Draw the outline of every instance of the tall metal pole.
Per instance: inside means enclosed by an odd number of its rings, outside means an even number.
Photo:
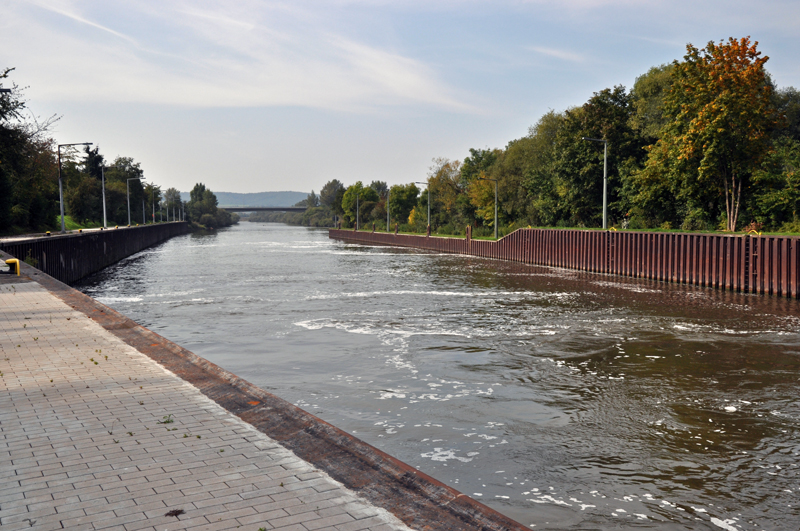
[[[107,230],[106,202],[106,199],[104,183],[104,164],[101,167],[102,188],[103,210],[103,228]]]
[[[604,171],[603,194],[603,229],[607,230],[608,226],[607,221],[607,188],[608,184],[607,171],[607,147],[608,143],[604,141]]]
[[[59,144],[58,149],[58,166],[59,188],[60,217],[61,219],[61,234],[65,233],[64,206],[63,193],[62,180],[61,169],[62,171],[61,154],[60,150],[61,146]]]
[[[126,182],[127,203],[128,209],[128,226],[132,225],[131,224],[130,206],[129,187],[129,183],[130,179],[129,178]]]
[[[607,172],[607,153],[608,141],[604,139],[598,139],[586,137],[582,137],[582,140],[589,141],[598,142],[602,142],[604,145],[604,167],[603,190],[603,229],[606,230],[608,229],[607,217],[607,187],[608,183]]]
[[[146,221],[145,206],[145,201],[144,197],[142,201],[143,211],[143,225],[146,225]]]
[[[390,230],[390,222],[389,203],[390,193],[388,189],[387,190],[386,202],[387,218],[387,234]]]
[[[155,224],[155,206],[154,197],[155,187],[153,187],[152,190],[152,211],[153,209],[152,218],[152,223]]]
[[[356,231],[360,230],[359,229],[359,218],[360,210],[359,199],[360,193],[357,193],[357,212],[356,227]]]

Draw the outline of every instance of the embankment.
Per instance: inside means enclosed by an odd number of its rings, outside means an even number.
[[[15,239],[7,241],[0,241],[1,250],[21,260],[28,259],[39,270],[67,284],[73,283],[104,268],[138,252],[175,236],[188,233],[190,229],[188,222],[171,222],[151,225],[56,235],[26,239]]]
[[[514,261],[525,263],[701,286],[740,292],[767,294],[793,298],[800,296],[800,243],[796,237],[776,236],[662,233],[585,230],[520,229],[497,241],[421,236],[331,229],[328,236],[350,242],[410,247],[435,251]]]

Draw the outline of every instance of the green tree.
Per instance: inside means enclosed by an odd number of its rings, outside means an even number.
[[[461,178],[465,187],[473,180],[478,177],[481,171],[488,173],[489,170],[496,160],[499,153],[497,150],[481,149],[477,149],[469,148],[470,156],[465,158],[461,166]]]
[[[337,213],[341,206],[341,197],[337,196],[340,192],[343,195],[345,188],[343,184],[335,178],[324,185],[322,188],[319,196],[321,205],[330,209]]]
[[[118,156],[105,171],[106,182],[107,210],[109,216],[117,224],[128,224],[128,195],[130,202],[130,219],[133,224],[142,218],[140,213],[142,202],[145,198],[144,185],[142,181],[144,174],[140,164],[129,157]]]
[[[0,73],[0,87],[11,89],[9,93],[0,93],[0,233],[49,230],[56,227],[56,216],[58,209],[57,165],[55,155],[55,142],[47,136],[49,129],[58,118],[53,116],[44,120],[23,114],[26,104],[21,90],[14,82],[9,85],[8,80],[13,68],[5,68]]]
[[[432,228],[438,228],[444,226],[448,227],[448,232],[454,232],[457,225],[461,225],[462,219],[459,198],[465,194],[461,177],[461,163],[444,158],[435,158],[429,170],[427,182],[430,189],[431,211],[431,220]],[[427,225],[427,209],[428,193],[420,195],[420,209],[426,211],[425,216]]]
[[[373,189],[369,187],[364,187],[362,182],[358,181],[346,189],[343,196],[342,205],[345,219],[352,224],[356,221],[357,207],[358,205],[359,216],[362,222],[367,219],[370,213],[379,199],[378,193]]]
[[[774,92],[774,106],[780,118],[779,127],[776,128],[777,135],[791,138],[800,142],[800,91],[793,87],[786,87]]]
[[[661,131],[666,124],[667,120],[664,114],[664,100],[672,85],[674,65],[669,64],[651,67],[648,72],[636,78],[634,85],[630,92],[631,115],[630,120],[631,127],[652,143],[658,139]]]
[[[419,188],[414,183],[404,185],[395,185],[391,187],[389,194],[389,211],[391,218],[400,224],[404,224],[408,222],[410,214],[417,203],[420,192]]]
[[[709,42],[702,51],[689,44],[683,62],[674,62],[674,82],[664,101],[664,112],[667,119],[660,138],[650,153],[645,173],[651,181],[673,180],[672,189],[691,190],[693,196],[716,196],[724,200],[726,230],[735,231],[741,210],[743,190],[747,190],[751,174],[760,165],[770,148],[770,135],[777,122],[772,89],[763,66],[769,59],[756,50],[758,42],[751,43],[749,38],[731,39],[726,43]]]
[[[604,153],[602,144],[582,140],[583,136],[608,140],[608,195],[609,217],[620,219],[627,213],[631,206],[620,193],[623,181],[629,178],[630,168],[645,158],[644,146],[646,141],[631,128],[630,121],[632,109],[629,95],[621,85],[595,93],[581,108],[567,110],[564,122],[559,129],[556,144],[557,157],[552,166],[562,204],[560,210],[568,217],[567,221],[574,226],[596,227],[601,225],[602,218]]]
[[[760,168],[755,171],[752,178],[755,192],[755,199],[752,208],[755,220],[769,227],[778,228],[787,223],[797,223],[800,219],[800,142],[790,137],[782,137],[775,142],[775,148],[767,155]]]
[[[558,182],[556,178],[555,164],[558,158],[557,141],[560,135],[560,131],[566,119],[566,114],[550,111],[539,119],[537,123],[529,128],[525,178],[522,185],[526,193],[519,195],[525,195],[531,206],[530,213],[530,221],[532,225],[549,226],[555,226],[559,220],[566,217],[561,199],[566,193],[565,187]]]
[[[213,224],[214,221],[209,222],[208,219],[215,220],[217,209],[217,199],[214,193],[206,188],[203,183],[197,183],[190,192],[190,200],[187,205],[187,212],[190,220],[208,226],[203,220],[203,216],[207,215],[211,218],[205,218],[206,221]],[[172,189],[168,189],[166,193],[168,204],[170,200],[170,193]]]
[[[369,187],[373,189],[378,195],[381,198],[385,197],[388,190],[388,186],[386,182],[382,181],[375,180],[370,183]]]

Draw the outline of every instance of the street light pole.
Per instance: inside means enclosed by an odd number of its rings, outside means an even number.
[[[64,213],[64,205],[63,194],[62,177],[61,148],[65,147],[81,145],[89,146],[93,143],[72,143],[70,144],[61,144],[57,145],[58,159],[58,166],[59,188],[60,209],[61,225],[61,232],[62,234],[66,232],[65,228]]]
[[[360,192],[357,192],[357,212],[356,227],[356,231],[360,230],[359,229],[359,221],[360,221],[359,217],[360,213],[360,209],[359,200]]]
[[[603,229],[606,230],[608,229],[607,218],[607,188],[608,184],[607,171],[607,151],[608,141],[603,139],[598,139],[586,137],[582,137],[582,140],[589,141],[598,142],[602,142],[604,145],[604,166],[603,189]]]
[[[390,221],[389,204],[390,192],[388,188],[387,191],[386,200],[387,220],[387,234],[390,230]]]
[[[102,192],[103,206],[103,228],[107,230],[106,202],[106,199],[104,181],[104,170],[105,166],[104,163],[101,167]]]

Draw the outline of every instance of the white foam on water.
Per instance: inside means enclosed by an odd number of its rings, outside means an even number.
[[[718,527],[727,531],[739,531],[739,529],[730,524],[735,524],[735,521],[729,519],[724,521],[715,517],[711,517],[710,522]]]
[[[111,304],[123,302],[141,302],[143,299],[143,297],[95,297],[95,301],[96,300],[104,304]]]
[[[549,495],[543,495],[536,498],[526,500],[529,501],[540,504],[551,503],[564,506],[571,507],[572,505],[562,500],[553,497]]]
[[[456,455],[457,450],[451,449],[444,449],[440,447],[437,447],[431,452],[419,454],[424,458],[429,458],[433,461],[445,462],[449,460],[455,460],[466,463],[472,461],[474,457],[461,457]]]

